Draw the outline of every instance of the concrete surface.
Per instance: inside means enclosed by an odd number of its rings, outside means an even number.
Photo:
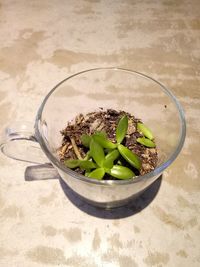
[[[199,141],[200,131],[200,0],[172,0],[141,1],[129,0],[84,0],[80,1],[68,0],[20,1],[0,0],[0,120],[1,130],[13,121],[33,121],[40,103],[48,91],[61,80],[71,74],[88,68],[104,66],[115,66],[133,69],[145,73],[166,84],[179,99],[185,111],[187,123],[187,136],[184,148],[177,159],[163,175],[143,197],[135,202],[133,207],[126,207],[113,211],[102,211],[89,206],[74,196],[70,189],[57,179],[37,181],[25,181],[25,171],[30,164],[13,160],[0,155],[0,267],[80,266],[95,267],[147,267],[151,266],[162,267],[196,267],[200,266],[200,222],[199,218],[200,210],[200,159],[199,155],[200,149]]]

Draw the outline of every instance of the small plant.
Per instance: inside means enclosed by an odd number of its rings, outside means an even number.
[[[108,139],[107,135],[104,131],[96,132],[91,135],[83,134],[81,137],[81,142],[88,150],[84,159],[69,159],[64,161],[66,166],[72,169],[79,168],[85,171],[84,172],[85,176],[96,179],[101,180],[107,174],[118,179],[129,179],[134,177],[136,175],[132,169],[140,170],[142,162],[140,158],[128,148],[122,144],[123,141],[127,133],[128,125],[128,119],[125,114],[119,121],[116,130],[116,143],[114,143]],[[137,138],[137,142],[147,147],[155,147],[155,143],[152,141],[153,135],[151,131],[142,123],[137,123],[137,130],[143,134],[143,137]]]

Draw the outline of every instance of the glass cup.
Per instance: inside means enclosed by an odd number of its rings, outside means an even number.
[[[1,151],[8,156],[17,159],[41,163],[50,162],[57,170],[60,176],[74,192],[87,202],[96,206],[107,208],[118,207],[126,204],[145,190],[162,174],[165,169],[169,167],[179,154],[184,143],[186,132],[186,125],[183,111],[179,103],[175,97],[164,85],[152,78],[139,72],[116,68],[97,68],[80,72],[65,79],[58,84],[47,94],[40,107],[36,117],[34,130],[31,128],[29,123],[16,123],[6,129],[4,139],[1,145]],[[85,177],[68,168],[60,162],[57,151],[62,142],[62,137],[60,131],[66,127],[67,123],[73,119],[80,113],[85,114],[89,112],[97,111],[100,107],[104,109],[111,108],[117,110],[123,110],[132,114],[136,117],[141,119],[145,124],[149,126],[154,134],[158,151],[158,165],[154,170],[145,175],[126,180],[97,180]]]

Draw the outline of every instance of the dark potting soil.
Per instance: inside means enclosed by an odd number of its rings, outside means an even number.
[[[127,133],[122,143],[124,145],[130,149],[134,153],[138,155],[142,162],[141,170],[139,171],[133,168],[125,162],[122,162],[128,167],[133,169],[134,173],[137,175],[143,175],[155,169],[158,161],[158,155],[156,147],[154,148],[149,148],[142,145],[135,140],[139,137],[143,137],[143,134],[137,131],[137,122],[142,122],[141,120],[126,112],[122,111],[118,111],[111,109],[104,110],[100,108],[100,110],[96,112],[92,112],[85,115],[81,114],[77,115],[75,119],[67,124],[66,128],[61,131],[63,138],[62,144],[58,151],[59,157],[61,162],[67,159],[77,159],[78,156],[84,158],[88,149],[83,146],[81,142],[81,138],[82,134],[87,134],[91,135],[98,131],[104,131],[107,135],[110,140],[116,143],[115,136],[117,124],[122,116],[127,115],[128,119],[128,128]],[[79,173],[84,174],[84,172],[79,168],[73,169]],[[103,178],[106,179],[116,179],[108,175]]]

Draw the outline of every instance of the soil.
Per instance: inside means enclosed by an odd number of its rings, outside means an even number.
[[[88,134],[90,135],[98,131],[105,131],[109,139],[115,143],[115,135],[116,129],[118,122],[123,115],[127,115],[128,119],[128,128],[126,136],[123,141],[122,144],[129,148],[133,152],[138,155],[142,162],[142,166],[140,171],[133,169],[136,175],[143,175],[155,169],[158,161],[158,155],[156,147],[154,148],[148,148],[140,144],[135,140],[139,137],[144,137],[139,131],[138,133],[136,126],[137,122],[142,122],[141,120],[126,112],[122,111],[118,111],[111,109],[103,110],[101,107],[100,110],[96,112],[92,112],[85,115],[81,114],[77,115],[75,119],[67,124],[66,128],[61,131],[63,138],[62,144],[58,151],[59,157],[61,162],[67,159],[77,159],[77,156],[84,158],[88,149],[83,146],[81,142],[80,138],[82,134]],[[83,171],[78,168],[74,170],[83,175]],[[116,179],[112,177],[107,175],[104,179]],[[76,155],[78,151],[79,155]],[[130,165],[128,165],[130,169]]]

